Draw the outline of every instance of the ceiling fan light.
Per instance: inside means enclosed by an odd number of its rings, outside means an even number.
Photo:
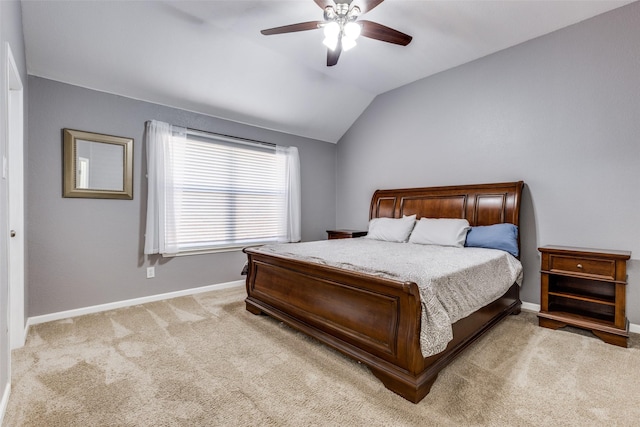
[[[355,22],[350,22],[346,24],[344,28],[344,32],[345,36],[351,39],[355,42],[356,39],[360,36],[361,32],[361,26]]]
[[[342,46],[344,51],[347,51],[356,46],[356,41],[352,38],[345,36],[343,36],[342,39]]]
[[[328,36],[323,40],[323,44],[332,51],[334,51],[336,49],[338,42],[338,37],[328,37]]]
[[[324,34],[326,38],[333,38],[337,39],[339,35],[341,30],[340,25],[336,22],[328,22],[324,27]]]

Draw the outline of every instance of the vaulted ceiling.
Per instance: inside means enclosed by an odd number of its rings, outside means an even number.
[[[22,1],[28,74],[59,81],[329,142],[337,142],[377,95],[420,79],[529,40],[632,2],[609,0],[434,1],[387,0],[362,17],[414,36],[412,42],[404,47],[361,37],[356,47],[342,54],[336,67],[327,67],[322,29],[266,37],[260,34],[260,29],[323,19],[323,10],[312,0],[144,1],[35,1]]]

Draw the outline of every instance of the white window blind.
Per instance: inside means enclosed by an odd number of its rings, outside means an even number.
[[[241,247],[253,244],[299,240],[299,168],[296,147],[279,147],[248,143],[228,137],[187,130],[183,132],[172,131],[167,141],[171,145],[170,150],[163,150],[168,158],[163,161],[167,178],[161,188],[165,193],[163,206],[158,207],[164,211],[164,224],[158,224],[159,232],[165,234],[156,251],[145,246],[145,253],[160,253],[167,255]],[[152,179],[150,175],[149,182],[151,192]]]

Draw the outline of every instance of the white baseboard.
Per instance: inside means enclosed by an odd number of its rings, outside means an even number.
[[[230,282],[194,288],[178,291],[138,298],[110,303],[92,306],[37,316],[29,317],[27,321],[27,333],[29,326],[42,323],[106,311],[120,308],[133,306],[151,302],[191,295],[217,290],[243,286],[246,284],[245,280],[239,280]]]
[[[521,305],[522,310],[534,312],[539,312],[540,310],[540,305],[538,304],[530,303],[526,302],[522,302],[522,307]],[[629,328],[629,332],[634,333],[640,333],[640,325],[636,324],[630,323]]]
[[[540,305],[526,302],[523,301],[521,307],[522,310],[533,312],[539,312],[540,310]]]
[[[11,390],[11,384],[7,383],[5,387],[4,391],[2,395],[2,399],[0,401],[0,426],[1,424],[2,426],[4,417],[7,407]]]

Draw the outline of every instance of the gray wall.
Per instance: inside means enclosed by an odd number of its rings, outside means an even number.
[[[145,121],[154,119],[192,128],[298,147],[301,163],[302,207],[302,240],[326,239],[325,229],[335,227],[336,145],[280,133],[78,87],[30,76],[29,106],[30,140],[28,153],[29,179],[28,193],[29,213],[29,294],[28,315],[33,316],[242,279],[240,275],[246,256],[238,251],[225,253],[167,258],[142,256],[146,209],[146,190],[143,134]],[[67,128],[134,138],[134,201],[62,198],[62,128]],[[156,278],[146,280],[146,267],[156,265]]]
[[[0,75],[1,89],[0,116],[1,120],[0,127],[0,158],[7,155],[6,126],[6,78],[6,42],[10,47],[23,84],[24,102],[26,111],[27,78],[25,60],[24,42],[22,30],[21,5],[19,1],[0,1]],[[0,179],[0,232],[0,364],[0,400],[10,376],[9,368],[8,351],[9,346],[7,328],[8,297],[7,232],[7,190],[7,180]],[[24,118],[25,126],[24,135],[27,135],[26,130],[27,117],[25,112]]]
[[[366,228],[370,197],[376,188],[446,185],[524,180],[526,184],[521,219],[525,281],[522,291],[523,300],[539,304],[539,246],[550,244],[631,250],[633,260],[630,264],[627,299],[628,317],[632,323],[640,324],[640,166],[640,2],[630,5],[379,96],[338,143],[338,227]]]

